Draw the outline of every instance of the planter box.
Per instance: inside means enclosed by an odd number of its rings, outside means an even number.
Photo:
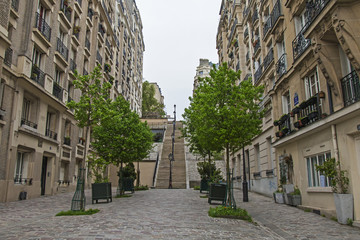
[[[122,185],[124,193],[126,191],[132,191],[130,192],[134,193],[134,179],[132,178],[124,178],[123,181],[123,185]]]
[[[275,191],[274,196],[274,198],[275,202],[280,204],[284,204],[284,197],[283,193],[276,193]]]
[[[297,195],[287,194],[288,204],[292,206],[302,205],[301,204],[301,195]]]
[[[201,194],[203,190],[204,191],[208,192],[209,190],[209,180],[205,179],[202,179],[200,183],[200,192]]]
[[[294,185],[292,184],[283,184],[282,187],[283,187],[284,195],[284,200],[286,204],[291,204],[289,203],[288,194],[294,192]]]
[[[98,200],[105,200],[108,202],[106,203],[112,202],[112,196],[111,187],[111,183],[93,183],[92,186],[92,203],[93,205],[95,200],[97,204],[98,202]]]
[[[212,183],[210,186],[209,196],[208,199],[208,203],[211,204],[211,201],[215,200],[218,201],[222,201],[223,205],[225,203],[225,199],[226,195],[227,186],[225,183],[215,184],[217,183]]]
[[[336,210],[337,218],[339,223],[343,224],[347,224],[347,219],[349,219],[353,220],[353,195],[351,194],[340,194],[334,193],[334,199]]]

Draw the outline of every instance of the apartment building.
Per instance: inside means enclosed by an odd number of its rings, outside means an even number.
[[[341,162],[342,169],[347,170],[350,180],[349,192],[354,196],[354,221],[360,221],[360,190],[355,186],[360,177],[360,97],[359,68],[360,54],[358,50],[360,45],[359,30],[360,17],[357,13],[360,9],[360,2],[353,0],[321,0],[315,1],[273,0],[247,0],[245,1],[223,1],[220,13],[221,17],[218,31],[217,44],[220,60],[228,62],[233,68],[242,70],[242,78],[247,79],[250,75],[255,86],[262,83],[265,87],[264,98],[261,104],[266,111],[262,126],[263,132],[247,148],[246,157],[250,175],[250,188],[255,191],[267,194],[275,190],[277,186],[272,181],[266,181],[272,174],[280,180],[280,165],[286,176],[286,181],[299,187],[302,195],[302,205],[316,210],[323,214],[333,215],[335,211],[334,201],[328,179],[322,177],[314,167],[330,157],[334,157]],[[240,152],[238,156],[234,156],[234,164],[235,168],[243,154]]]
[[[194,78],[193,91],[194,92],[197,88],[199,85],[199,78],[203,78],[208,77],[210,76],[210,72],[214,65],[215,64],[211,62],[207,59],[200,59],[199,61],[199,65],[196,69],[196,74]]]
[[[111,96],[115,98],[120,95],[130,102],[131,109],[141,114],[142,67],[144,46],[140,14],[134,0],[98,0],[89,1],[83,0],[46,0],[24,1],[15,0],[7,1],[3,0],[1,13],[0,72],[1,81],[0,95],[0,202],[18,200],[20,196],[30,198],[46,195],[50,195],[75,189],[79,167],[85,166],[84,159],[85,144],[90,145],[85,139],[85,131],[77,126],[71,109],[66,107],[66,103],[71,100],[78,100],[81,92],[73,87],[74,72],[85,75],[89,74],[99,64],[104,73],[104,81],[112,82]]]

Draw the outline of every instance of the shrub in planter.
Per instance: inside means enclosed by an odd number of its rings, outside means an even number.
[[[289,204],[290,205],[294,206],[301,205],[301,194],[299,188],[295,187],[293,192],[288,194],[287,195],[288,200]]]
[[[95,200],[97,204],[99,200],[105,200],[108,202],[112,202],[112,197],[111,184],[112,183],[108,182],[108,177],[105,176],[106,169],[109,164],[106,160],[93,154],[89,156],[88,165],[90,170],[88,175],[94,179],[94,183],[92,185],[92,202],[93,204]]]
[[[284,202],[283,190],[281,186],[278,187],[278,188],[273,194],[275,202],[276,203],[283,204]]]
[[[331,188],[334,193],[334,197],[338,222],[342,224],[347,224],[348,219],[353,220],[353,195],[348,193],[349,178],[345,175],[347,175],[347,170],[341,170],[340,162],[335,160],[335,158],[331,158],[326,160],[323,165],[316,165],[316,170],[330,179]]]
[[[274,126],[278,126],[279,124],[279,120],[275,120],[273,123]]]

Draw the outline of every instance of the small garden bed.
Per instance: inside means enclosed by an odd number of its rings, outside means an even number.
[[[101,210],[97,209],[89,209],[85,211],[71,211],[73,210],[66,211],[62,211],[55,215],[58,216],[70,216],[87,215],[91,215],[99,212]]]
[[[132,195],[128,194],[121,194],[123,195],[118,195],[114,197],[116,198],[125,198],[132,197]]]
[[[230,207],[223,206],[219,206],[215,208],[210,208],[208,212],[208,215],[212,217],[230,218],[234,219],[238,219],[245,220],[251,223],[254,223],[253,219],[245,209],[238,208],[234,209]]]

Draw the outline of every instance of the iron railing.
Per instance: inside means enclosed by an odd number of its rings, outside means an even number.
[[[87,18],[88,16],[90,20],[92,20],[93,14],[93,10],[90,8],[88,8]]]
[[[14,183],[17,184],[32,185],[33,181],[33,178],[29,178],[15,177],[14,179]]]
[[[307,1],[306,6],[306,25],[305,23],[304,31],[306,31],[321,12],[330,1],[331,0],[309,0],[311,1]]]
[[[64,4],[65,2],[65,0],[61,0],[60,10],[62,11],[69,22],[71,22],[71,10],[70,6]]]
[[[45,74],[37,65],[33,64],[32,69],[31,75],[31,79],[33,80],[43,87],[44,87],[45,78]]]
[[[263,66],[261,64],[258,69],[256,71],[254,75],[255,80],[254,84],[256,84],[259,80],[262,75],[263,72],[262,69]]]
[[[263,65],[264,67],[264,71],[268,68],[271,62],[273,61],[274,57],[274,52],[272,47],[269,52],[264,59]]]
[[[252,23],[254,24],[256,20],[258,20],[259,19],[258,12],[259,11],[255,10],[252,16]]]
[[[68,49],[59,37],[57,40],[57,50],[66,61],[68,60]]]
[[[285,52],[279,59],[277,63],[276,64],[276,73],[279,79],[280,78],[287,72],[286,53]]]
[[[269,31],[272,27],[272,19],[270,16],[265,23],[263,29],[263,36],[265,37]]]
[[[50,26],[46,23],[45,19],[42,18],[38,12],[36,12],[36,17],[35,26],[48,41],[50,42],[51,34],[51,30]]]
[[[355,70],[341,79],[341,82],[343,94],[344,103],[345,107],[350,105],[360,100],[360,84],[358,75]]]
[[[249,52],[247,52],[246,57],[246,61],[247,63],[250,59]]]
[[[88,38],[86,36],[85,41],[85,46],[90,52],[90,42]]]
[[[25,125],[35,129],[37,129],[37,125],[38,127],[37,123],[34,123],[24,118],[22,118],[21,121],[21,125]]]
[[[248,15],[250,11],[250,8],[248,7],[246,7],[243,12],[243,19],[247,19],[246,18]]]
[[[10,67],[11,67],[12,61],[12,57],[13,51],[10,47],[6,49],[4,59],[4,64]]]
[[[82,4],[82,0],[76,0],[81,7]]]
[[[102,64],[102,56],[101,56],[99,51],[97,51],[97,54],[96,59],[100,64],[101,66]]]
[[[45,136],[46,136],[52,139],[57,140],[57,133],[53,131],[49,130],[51,129],[46,129],[45,132]]]
[[[102,24],[100,23],[99,22],[99,27],[98,32],[102,35],[100,36],[104,37],[105,31]]]
[[[106,46],[109,50],[110,52],[111,48],[110,43],[109,42],[107,38],[106,38],[105,42]]]
[[[11,7],[15,10],[13,11],[18,12],[19,4],[19,0],[12,0],[11,5]]]
[[[249,35],[249,31],[247,27],[244,32],[244,39],[246,39]]]
[[[275,4],[271,13],[271,21],[273,26],[275,25],[277,21],[280,17],[281,16],[283,15],[281,9],[281,1],[279,0],[277,0]]]
[[[70,59],[70,69],[72,72],[76,72],[75,71],[77,67],[77,66],[76,62],[72,59]]]
[[[305,51],[311,44],[311,40],[310,39],[306,39],[303,34],[306,26],[306,24],[300,31],[299,33],[293,41],[292,43],[293,51],[293,55],[294,61],[302,55]]]
[[[260,39],[255,40],[256,42],[254,48],[254,54],[258,53],[257,52],[260,48]]]
[[[53,95],[58,99],[62,101],[63,97],[63,89],[57,84],[59,83],[54,82],[53,87]]]

